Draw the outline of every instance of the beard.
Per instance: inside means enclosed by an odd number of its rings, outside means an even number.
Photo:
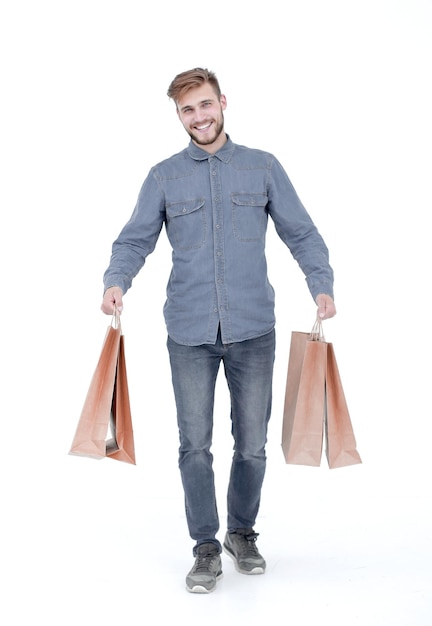
[[[188,133],[192,140],[198,145],[210,145],[216,141],[224,130],[224,119],[222,114],[221,121],[217,122],[215,127],[213,136],[211,137],[204,138],[200,136],[193,133],[193,131],[187,130]]]

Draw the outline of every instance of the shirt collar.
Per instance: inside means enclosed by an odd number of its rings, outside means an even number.
[[[211,157],[216,157],[227,164],[230,161],[235,147],[229,136],[227,134],[227,140],[220,150],[219,150],[214,154],[210,154],[201,148],[194,144],[192,140],[190,142],[187,151],[190,157],[195,160],[205,160]]]

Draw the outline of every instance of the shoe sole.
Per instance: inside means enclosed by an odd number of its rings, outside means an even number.
[[[248,570],[242,569],[239,565],[237,560],[234,555],[225,544],[222,545],[223,549],[226,554],[233,560],[236,570],[240,573],[247,575],[260,575],[265,573],[265,567],[259,566],[254,567],[252,570]]]
[[[187,586],[186,587],[187,591],[191,593],[206,594],[213,592],[216,588],[216,584],[210,589],[208,589],[202,585],[196,584],[198,585],[195,585],[191,588]],[[223,577],[223,573],[222,572],[216,576],[216,583]]]

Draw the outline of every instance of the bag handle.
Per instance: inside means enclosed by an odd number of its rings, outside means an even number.
[[[118,310],[116,305],[114,303],[114,308],[111,322],[111,326],[115,329],[119,329],[121,333],[121,327],[120,314]]]
[[[325,339],[323,331],[322,322],[321,318],[317,317],[310,333],[310,340],[313,341],[320,341],[325,342]]]

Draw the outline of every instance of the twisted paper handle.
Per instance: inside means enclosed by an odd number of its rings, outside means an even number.
[[[324,334],[323,331],[322,322],[321,318],[317,317],[310,334],[310,340],[313,341],[320,341],[324,342],[325,340]]]
[[[113,312],[111,324],[114,329],[120,329],[121,332],[121,327],[120,314],[115,304],[114,305],[114,310]]]

